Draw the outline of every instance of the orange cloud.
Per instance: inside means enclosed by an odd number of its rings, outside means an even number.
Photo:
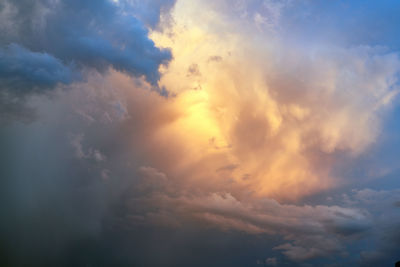
[[[115,71],[106,80],[115,90],[113,97],[124,103],[129,124],[125,126],[125,134],[130,136],[132,150],[138,151],[142,161],[164,173],[180,187],[207,192],[228,192],[238,199],[268,197],[283,201],[294,201],[314,193],[336,186],[346,181],[332,175],[332,167],[338,155],[343,154],[355,157],[367,149],[379,135],[380,112],[388,105],[398,91],[393,87],[400,64],[396,54],[386,54],[378,49],[366,47],[344,48],[329,46],[320,47],[316,46],[305,50],[291,44],[285,44],[270,34],[263,37],[235,29],[235,23],[221,16],[213,9],[208,13],[194,16],[196,9],[201,7],[201,2],[193,1],[192,5],[187,2],[178,2],[173,17],[175,24],[168,32],[153,32],[152,37],[158,46],[171,47],[174,58],[168,67],[162,67],[163,76],[160,82],[170,93],[171,97],[165,98],[152,91],[146,82],[128,77]]]

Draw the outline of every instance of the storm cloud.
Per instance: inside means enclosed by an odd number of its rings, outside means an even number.
[[[124,8],[130,3],[105,1],[5,1],[1,3],[0,19],[3,23],[0,36],[1,54],[0,58],[1,72],[1,87],[2,99],[8,98],[9,106],[13,98],[19,98],[53,88],[58,84],[66,84],[83,79],[86,71],[91,70],[105,72],[112,68],[136,77],[143,76],[156,88],[159,77],[158,67],[167,63],[172,57],[169,50],[157,48],[152,40],[148,36],[148,31],[144,24],[135,17],[136,12],[127,12]],[[173,2],[165,3],[154,3],[149,1],[149,5],[159,7],[145,16],[152,26],[158,25],[162,9],[166,12]]]
[[[288,1],[137,1],[126,0],[105,1],[25,1],[3,1],[0,5],[0,109],[2,122],[0,130],[0,205],[2,212],[0,223],[0,264],[7,266],[363,266],[391,266],[398,258],[400,208],[399,173],[397,151],[399,146],[398,101],[400,62],[398,51],[392,47],[364,41],[369,39],[361,34],[356,38],[341,25],[342,33],[328,27],[329,21],[321,17],[321,26],[314,25],[316,33],[329,28],[330,35],[311,36],[306,28],[319,11],[328,12],[336,20],[336,14],[326,11],[326,5]],[[333,10],[358,10],[359,5],[332,5]],[[364,25],[362,14],[357,13],[356,22]]]

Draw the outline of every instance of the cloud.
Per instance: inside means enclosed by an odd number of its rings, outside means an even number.
[[[53,87],[58,83],[69,84],[73,78],[73,75],[70,69],[62,64],[61,61],[46,53],[38,53],[32,52],[16,44],[12,44],[4,49],[0,49],[0,88],[12,88],[16,91],[24,91],[44,90]]]
[[[267,258],[265,261],[266,265],[269,266],[277,266],[278,262],[276,258],[272,257],[274,258]]]
[[[321,257],[327,256],[331,255],[336,252],[340,246],[335,242],[331,240],[324,240],[313,238],[309,238],[312,240],[306,240],[311,243],[300,244],[304,242],[300,242],[299,241],[300,245],[293,245],[289,243],[286,243],[282,245],[275,247],[275,249],[282,250],[284,251],[283,254],[292,260],[296,262],[300,262],[311,259]],[[313,242],[316,246],[312,245]]]
[[[116,2],[122,6],[125,12],[130,12],[136,16],[147,25],[153,28],[161,28],[169,25],[171,19],[170,15],[170,11],[173,7],[176,1],[174,0],[148,0],[144,1],[132,0],[120,0]],[[162,20],[162,23],[159,21]]]
[[[143,229],[164,229],[168,234],[186,227],[196,232],[199,228],[229,236],[243,233],[242,242],[256,236],[277,238],[270,244],[272,253],[282,253],[286,261],[295,262],[311,261],[335,255],[342,259],[348,244],[371,238],[378,238],[383,234],[380,230],[369,236],[380,223],[374,219],[379,210],[388,213],[382,207],[397,209],[393,204],[398,200],[394,192],[381,192],[370,189],[349,191],[347,198],[334,199],[330,205],[323,204],[281,203],[271,197],[260,196],[249,191],[246,184],[235,183],[234,179],[242,165],[228,164],[230,148],[218,144],[218,137],[210,144],[207,133],[194,131],[188,132],[192,138],[187,140],[184,125],[187,121],[186,108],[200,107],[196,112],[204,112],[197,99],[184,94],[171,99],[165,98],[143,86],[151,86],[138,79],[115,71],[106,76],[93,74],[86,82],[71,84],[69,90],[55,92],[58,96],[40,98],[34,107],[38,110],[39,120],[23,126],[12,125],[2,131],[3,138],[9,145],[8,151],[17,151],[12,160],[26,167],[18,172],[11,164],[3,184],[15,197],[6,199],[9,207],[20,211],[3,223],[9,231],[8,235],[24,243],[24,238],[16,235],[10,222],[16,219],[22,228],[36,220],[34,214],[44,213],[38,225],[30,227],[38,233],[42,233],[42,227],[53,225],[52,231],[58,236],[56,242],[32,237],[31,242],[13,251],[27,261],[42,262],[38,256],[48,252],[48,246],[52,246],[51,251],[63,251],[70,246],[75,250],[83,240],[94,240],[99,237],[103,243],[121,242],[107,236],[117,231],[124,236],[137,231],[142,231],[139,240],[146,242],[150,235]],[[29,244],[41,241],[41,245],[37,245],[37,255],[26,255],[24,251],[29,248]],[[183,248],[189,243],[196,244],[201,238],[192,240],[182,236]],[[60,223],[52,217],[65,212],[68,219]],[[96,252],[95,256],[103,253],[115,258],[114,252]],[[38,204],[35,209],[28,204],[33,198]],[[46,153],[21,153],[26,150],[33,151],[46,151]],[[41,173],[36,180],[28,173]],[[115,244],[119,249],[128,248],[123,244]],[[59,118],[65,115],[63,123],[59,125]],[[209,150],[196,151],[203,146]],[[55,256],[53,260],[66,260]],[[94,248],[91,244],[82,249]],[[199,113],[207,119],[207,113]],[[19,204],[14,203],[18,198]]]
[[[34,94],[43,93],[47,93],[59,84],[69,84],[74,80],[79,79],[79,74],[74,72],[70,67],[65,65],[58,59],[47,53],[33,52],[17,44],[11,44],[3,48],[0,47],[0,94],[1,114],[0,118],[1,122],[11,122],[15,120],[30,121],[35,117],[33,109],[25,102],[26,98]]]
[[[182,103],[180,108],[189,110],[182,118],[162,131],[159,142],[168,135],[167,140],[175,139],[177,134],[189,145],[185,149],[191,153],[192,164],[201,162],[205,169],[218,169],[230,165],[238,165],[229,175],[220,173],[219,178],[210,179],[215,186],[231,181],[232,189],[236,186],[256,195],[294,201],[303,197],[347,183],[342,177],[340,164],[342,156],[354,160],[371,147],[380,137],[382,119],[390,109],[398,91],[398,78],[400,62],[397,54],[381,47],[361,46],[344,47],[332,44],[328,45],[318,43],[299,45],[266,34],[262,36],[236,28],[237,17],[225,17],[217,12],[212,16],[189,13],[201,8],[209,9],[209,5],[194,1],[196,5],[179,2],[175,9],[176,25],[171,36],[152,34],[153,39],[162,46],[171,47],[175,57],[161,79],[161,84],[176,94]],[[191,175],[193,182],[206,183],[198,173]],[[179,75],[183,70],[189,70],[193,73],[201,73],[201,76]],[[222,60],[209,62],[209,58],[218,54]],[[207,153],[200,153],[199,147],[203,148]],[[247,42],[255,36],[257,41]],[[197,88],[190,92],[187,88]]]
[[[107,0],[97,1],[27,1],[20,0],[16,1],[4,1],[1,5],[0,19],[3,23],[3,29],[0,35],[0,89],[15,97],[21,97],[36,93],[40,93],[53,88],[58,84],[66,84],[80,80],[87,70],[95,70],[103,73],[112,68],[132,76],[144,76],[155,88],[160,77],[158,69],[161,65],[165,65],[171,60],[172,56],[169,50],[156,47],[154,43],[148,36],[148,30],[138,17],[145,17],[153,27],[157,25],[162,11],[166,14],[173,5],[174,1],[163,2],[147,1],[148,7],[130,14],[126,10],[131,4],[127,1],[122,5]],[[12,99],[1,97],[8,105],[12,105]],[[151,14],[141,14],[151,8]]]
[[[6,103],[17,104],[23,102],[7,97],[16,90],[15,82],[26,82],[25,90],[47,92],[28,99],[25,104],[37,111],[36,119],[29,124],[12,123],[0,128],[1,158],[5,167],[1,170],[0,205],[8,215],[0,223],[0,246],[10,250],[9,259],[14,265],[63,266],[95,265],[210,266],[293,265],[308,264],[320,266],[329,261],[343,266],[396,257],[394,250],[398,244],[398,190],[379,190],[367,187],[367,177],[345,179],[346,168],[357,169],[359,157],[373,153],[373,145],[379,143],[382,121],[398,91],[399,55],[381,47],[315,44],[306,46],[281,39],[276,36],[284,11],[277,1],[259,11],[255,7],[264,1],[252,1],[250,6],[216,4],[211,7],[203,1],[178,1],[167,28],[157,32],[173,2],[145,1],[121,1],[26,1],[4,2],[1,11],[2,30],[3,58],[11,62],[0,66],[16,73],[2,77],[9,85],[3,92]],[[244,19],[256,24],[255,32],[237,26]],[[171,97],[165,98],[153,89],[155,84],[171,93]],[[59,86],[66,90],[48,90]],[[263,30],[269,24],[274,30]],[[157,47],[171,47],[170,51]]]

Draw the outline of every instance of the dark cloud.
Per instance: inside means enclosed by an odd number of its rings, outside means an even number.
[[[3,123],[12,123],[16,121],[21,121],[28,122],[32,121],[36,117],[34,109],[26,105],[25,101],[21,97],[17,97],[13,94],[5,91],[1,92],[0,90],[0,121]]]
[[[144,151],[140,148],[140,144],[155,125],[141,119],[141,112],[147,111],[146,97],[131,98],[127,105],[123,103],[116,105],[118,99],[113,97],[111,88],[94,90],[87,85],[81,85],[66,92],[60,92],[58,98],[52,100],[42,97],[38,104],[40,118],[29,124],[13,124],[0,130],[0,158],[2,162],[0,188],[0,208],[7,215],[0,223],[0,254],[7,256],[1,258],[0,265],[59,266],[210,266],[228,265],[232,266],[255,265],[257,257],[268,258],[268,239],[260,240],[257,236],[244,240],[245,232],[228,233],[197,223],[185,225],[186,219],[176,212],[170,202],[161,203],[162,196],[178,197],[181,193],[163,172],[152,167],[146,166]],[[139,142],[134,150],[126,142],[132,134]],[[159,101],[163,98],[151,91],[152,96]],[[129,110],[129,116],[120,113],[125,109]],[[156,114],[162,110],[155,109],[154,118],[160,119]],[[65,119],[61,123],[59,117],[62,113]],[[108,85],[105,79],[97,82]],[[146,94],[142,87],[138,92]],[[179,223],[180,227],[175,227],[174,221]],[[228,253],[237,257],[225,257]],[[53,127],[55,122],[60,127]]]
[[[21,97],[36,92],[36,93],[53,88],[59,83],[66,84],[79,79],[83,75],[82,71],[86,69],[93,69],[100,72],[104,72],[111,68],[128,74],[132,76],[144,76],[148,82],[155,86],[160,77],[158,70],[159,66],[168,63],[172,56],[169,50],[157,48],[152,40],[148,36],[148,30],[138,17],[146,18],[152,26],[156,26],[159,21],[161,12],[167,12],[175,1],[160,2],[148,0],[147,5],[139,5],[145,9],[130,13],[124,9],[130,6],[129,0],[119,4],[108,0],[96,1],[53,1],[43,0],[39,1],[19,0],[16,1],[3,1],[0,7],[0,20],[3,24],[0,36],[0,90],[5,90],[14,97]],[[147,8],[151,8],[148,14],[142,14]],[[12,105],[13,100],[9,99],[7,105]]]
[[[300,266],[304,262],[311,262],[311,266],[324,266],[311,261],[321,259],[332,262],[343,260],[342,253],[356,236],[380,224],[371,224],[372,216],[363,212],[376,202],[376,197],[385,198],[389,193],[368,190],[353,192],[348,202],[329,206],[287,205],[268,198],[257,201],[242,199],[229,193],[214,191],[184,183],[158,166],[156,159],[161,150],[159,142],[152,144],[151,137],[159,125],[172,120],[162,106],[163,100],[156,94],[125,95],[113,96],[113,89],[104,87],[115,85],[104,79],[96,79],[88,84],[72,85],[70,92],[61,92],[54,104],[48,100],[40,102],[41,119],[29,125],[15,125],[1,129],[1,147],[0,158],[5,166],[1,186],[2,210],[8,215],[1,223],[1,245],[9,265],[54,266],[256,266],[258,262],[272,264],[259,259],[277,258],[277,266]],[[175,166],[178,152],[163,160]],[[235,166],[222,165],[226,173],[235,170]],[[393,199],[388,199],[389,207],[393,208]],[[358,202],[368,201],[367,205]]]
[[[147,27],[155,29],[174,1],[95,1],[12,0],[0,2],[0,115],[8,120],[32,116],[32,109],[37,110],[37,119],[28,124],[11,123],[0,128],[0,208],[2,215],[0,222],[0,266],[329,266],[353,266],[357,263],[367,266],[391,265],[396,259],[400,241],[398,228],[399,216],[399,190],[378,191],[373,189],[353,190],[339,187],[339,197],[330,196],[329,204],[283,203],[269,197],[256,196],[245,187],[236,187],[233,176],[253,154],[244,153],[239,163],[221,160],[212,153],[207,158],[193,157],[185,142],[202,154],[202,148],[196,141],[196,133],[179,122],[194,107],[162,97],[166,89],[152,90],[159,78],[158,67],[171,59],[170,52],[157,48],[148,37]],[[253,158],[262,159],[261,165],[269,166],[268,157],[273,157],[276,144],[263,146],[266,137],[271,131],[263,113],[246,106],[236,119],[240,122],[235,130],[237,141],[233,147],[242,146],[244,152],[267,151]],[[367,79],[356,88],[363,96],[368,88],[393,87],[392,72],[387,75],[376,73],[376,69],[397,67],[397,56],[391,55],[384,60],[377,56],[373,57],[379,64],[365,65],[359,57],[353,65],[367,77],[375,73],[383,84]],[[358,112],[344,113],[343,118],[351,118],[349,134],[335,135],[333,141],[350,148],[369,128],[354,126],[353,118],[370,110],[362,109]],[[293,78],[286,86],[276,82],[274,90],[278,96],[299,103],[308,87],[300,86],[302,92],[296,100],[290,84],[300,80]],[[303,188],[308,177],[292,188],[283,175],[277,178],[277,182],[283,181],[285,193],[291,194],[293,188]],[[231,147],[211,137],[208,149],[216,149],[218,154]],[[195,63],[182,72],[198,78],[204,66]],[[252,92],[247,86],[234,83],[239,97]],[[352,80],[359,76],[351,68],[338,76]],[[321,67],[317,63],[315,69],[309,69],[310,81],[315,81]],[[244,85],[249,85],[251,69],[243,65],[246,74]],[[255,10],[238,7],[238,14],[253,14]],[[205,128],[201,116],[188,120]],[[285,169],[295,169],[296,158],[291,158]],[[244,172],[239,175],[250,183],[252,175]],[[206,57],[207,61],[222,61],[221,56]],[[192,139],[186,140],[179,135],[187,130]],[[346,108],[347,94],[337,102]],[[351,53],[345,52],[339,58],[349,61]],[[266,102],[253,101],[251,106],[260,107]],[[230,103],[229,94],[223,94],[223,103]],[[50,90],[60,84],[69,90]],[[298,63],[292,73],[306,68]],[[27,106],[23,99],[35,95]],[[221,91],[230,83],[222,83],[217,89]],[[294,65],[287,62],[281,66],[286,69]],[[271,13],[280,9],[267,8],[266,13]],[[341,77],[333,83],[347,83]],[[354,88],[354,82],[350,82],[344,88]],[[330,114],[336,114],[338,109],[328,109]],[[322,116],[321,121],[330,121],[329,117]]]
[[[58,83],[62,83],[66,84],[72,81],[73,77],[71,69],[63,64],[60,60],[46,53],[32,52],[16,44],[11,44],[4,49],[0,49],[0,88],[13,88],[13,92],[17,91],[23,93],[38,90],[45,90],[53,87]]]
[[[332,262],[355,262],[353,257],[345,259],[346,246],[358,240],[373,240],[389,232],[374,228],[382,222],[373,220],[377,210],[382,210],[382,214],[390,214],[398,197],[395,191],[354,190],[348,197],[329,205],[306,205],[284,204],[268,198],[255,199],[237,196],[226,187],[221,190],[185,183],[185,177],[175,175],[166,167],[175,165],[182,155],[171,153],[167,159],[161,154],[166,148],[152,139],[152,133],[178,116],[164,105],[169,101],[155,92],[133,86],[135,80],[116,72],[107,77],[97,73],[86,82],[71,85],[69,90],[57,92],[58,96],[53,99],[41,97],[36,104],[40,117],[30,124],[13,124],[0,130],[0,158],[3,162],[0,198],[0,206],[7,215],[0,223],[0,248],[10,265],[97,266],[222,266],[299,265],[306,262],[319,266],[315,261],[328,258]],[[222,164],[219,172],[212,168],[213,173],[231,173],[241,166]],[[380,254],[387,255],[394,247],[390,246]],[[177,146],[172,145],[171,150],[180,150]],[[366,246],[357,249],[368,251]],[[162,165],[157,159],[167,163]]]

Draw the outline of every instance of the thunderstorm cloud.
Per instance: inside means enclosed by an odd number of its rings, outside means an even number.
[[[393,266],[399,259],[400,234],[398,227],[400,222],[399,115],[400,40],[397,35],[399,5],[391,1],[339,1],[333,2],[276,0],[228,1],[176,0],[87,0],[2,0],[0,4],[0,205],[0,266]]]

